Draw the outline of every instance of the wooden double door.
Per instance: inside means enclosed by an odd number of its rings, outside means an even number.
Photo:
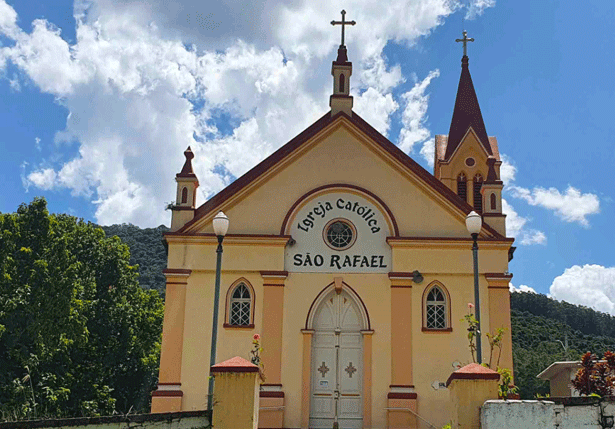
[[[351,429],[362,428],[363,414],[362,384],[363,380],[363,344],[362,340],[360,314],[356,305],[348,293],[342,290],[339,294],[334,291],[322,301],[315,315],[314,324],[314,334],[312,342],[310,423],[309,428],[329,428]]]

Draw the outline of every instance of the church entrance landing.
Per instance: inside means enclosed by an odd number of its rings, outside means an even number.
[[[363,424],[363,400],[362,396],[363,370],[363,341],[361,331],[363,324],[362,315],[357,304],[352,296],[344,290],[331,290],[319,304],[314,314],[313,324],[314,334],[312,343],[310,417],[309,428],[332,428],[336,422],[343,429],[361,428]]]

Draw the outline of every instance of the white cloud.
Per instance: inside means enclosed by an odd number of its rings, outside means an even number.
[[[528,230],[524,232],[521,237],[521,244],[525,245],[540,244],[546,244],[547,239],[545,234],[541,231],[533,229]]]
[[[509,204],[507,200],[503,198],[502,201],[502,212],[507,215],[506,218],[506,228],[507,236],[519,239],[521,245],[546,244],[547,238],[543,232],[535,229],[526,229],[525,227],[529,220],[529,219],[518,214],[515,210],[512,205]]]
[[[35,148],[39,151],[41,151],[41,147],[40,142],[41,144],[41,139],[39,137],[35,137]]]
[[[566,301],[575,304],[587,306],[597,310],[615,315],[615,267],[606,267],[598,265],[589,264],[581,266],[575,265],[566,269],[563,274],[555,278],[550,288],[550,294],[556,299]]]
[[[14,9],[3,0],[0,0],[0,33],[12,38],[20,31],[17,25],[17,14]]]
[[[430,131],[426,127],[426,122],[428,118],[426,114],[429,100],[429,95],[424,94],[431,81],[439,76],[439,70],[432,70],[422,81],[416,83],[412,89],[402,95],[402,99],[405,106],[402,116],[402,127],[399,137],[399,146],[405,153],[411,153],[413,148],[414,144],[423,142],[430,137]]]
[[[420,153],[427,162],[430,167],[434,168],[435,156],[435,138],[427,140],[423,143],[422,149],[421,147]]]
[[[339,29],[332,30],[330,20],[339,17],[339,6],[297,0],[293,2],[244,2],[224,1],[204,7],[202,2],[187,0],[182,2],[121,0],[75,0],[74,11],[77,23],[75,44],[68,44],[54,25],[44,20],[34,20],[31,33],[17,27],[17,14],[4,0],[0,0],[0,32],[14,42],[10,46],[0,47],[0,73],[9,61],[41,91],[52,95],[68,112],[65,129],[56,133],[56,142],[77,142],[79,152],[66,161],[24,172],[24,183],[46,189],[63,187],[96,203],[96,221],[102,224],[129,222],[146,227],[168,222],[169,215],[162,207],[175,196],[174,176],[183,163],[183,150],[190,144],[196,155],[194,163],[204,197],[218,191],[325,113],[332,84],[329,70],[339,39]],[[351,84],[357,112],[383,133],[389,132],[391,115],[399,106],[392,93],[404,81],[399,67],[389,64],[382,51],[388,40],[411,45],[418,37],[427,35],[459,6],[449,0],[391,0],[383,14],[382,4],[363,0],[357,0],[346,18],[357,20],[357,26],[348,30],[348,49],[355,71]],[[429,137],[425,131],[426,87],[437,74],[434,70],[405,97],[406,148]],[[67,145],[59,145],[57,150],[66,150]],[[231,121],[217,119],[221,115]]]
[[[482,14],[486,8],[494,7],[496,2],[493,0],[470,0],[465,17],[465,19],[471,20]]]
[[[38,170],[28,174],[27,179],[30,183],[44,190],[49,190],[54,188],[57,184],[57,175],[55,171],[50,168],[45,168],[47,169]]]
[[[582,194],[578,189],[571,186],[563,193],[552,187],[548,189],[540,187],[536,187],[531,190],[529,189],[513,186],[511,190],[514,197],[523,199],[533,206],[540,206],[554,211],[556,215],[565,221],[570,222],[576,222],[587,227],[589,223],[586,217],[592,214],[596,214],[600,212],[599,200],[597,195],[589,193]]]
[[[536,292],[533,288],[526,285],[520,285],[519,287],[515,287],[512,283],[509,283],[509,289],[511,293],[519,292],[523,292],[536,293]]]
[[[516,173],[517,169],[513,162],[511,158],[504,154],[501,154],[501,159],[502,163],[500,167],[500,178],[503,182],[505,186],[510,184],[514,181],[516,177]]]

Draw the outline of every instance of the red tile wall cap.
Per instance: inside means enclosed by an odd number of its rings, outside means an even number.
[[[238,356],[235,357],[220,363],[216,364],[210,368],[212,373],[231,372],[258,372],[259,370],[258,366],[255,365],[243,358]]]
[[[497,372],[491,369],[476,363],[471,363],[453,372],[447,381],[446,386],[448,387],[453,380],[458,379],[488,380],[499,380],[500,376]]]

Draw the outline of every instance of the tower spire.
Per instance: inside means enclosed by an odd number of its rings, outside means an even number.
[[[462,39],[456,39],[456,42],[463,42],[464,52],[462,59],[462,69],[455,103],[453,115],[448,137],[445,159],[449,159],[452,154],[453,154],[470,127],[471,127],[476,134],[481,144],[490,156],[492,152],[480,108],[469,70],[469,59],[467,55],[467,43],[475,40],[467,37],[467,33],[464,29]]]
[[[336,60],[332,64],[332,68],[331,73],[333,77],[333,93],[330,98],[331,115],[334,115],[339,112],[342,111],[349,115],[352,115],[353,97],[349,95],[349,79],[352,73],[352,63],[348,61],[347,50],[345,44],[345,26],[350,25],[354,26],[357,22],[345,20],[346,10],[341,10],[342,21],[331,21],[332,26],[341,25],[342,29],[341,36],[341,43],[339,46]]]

